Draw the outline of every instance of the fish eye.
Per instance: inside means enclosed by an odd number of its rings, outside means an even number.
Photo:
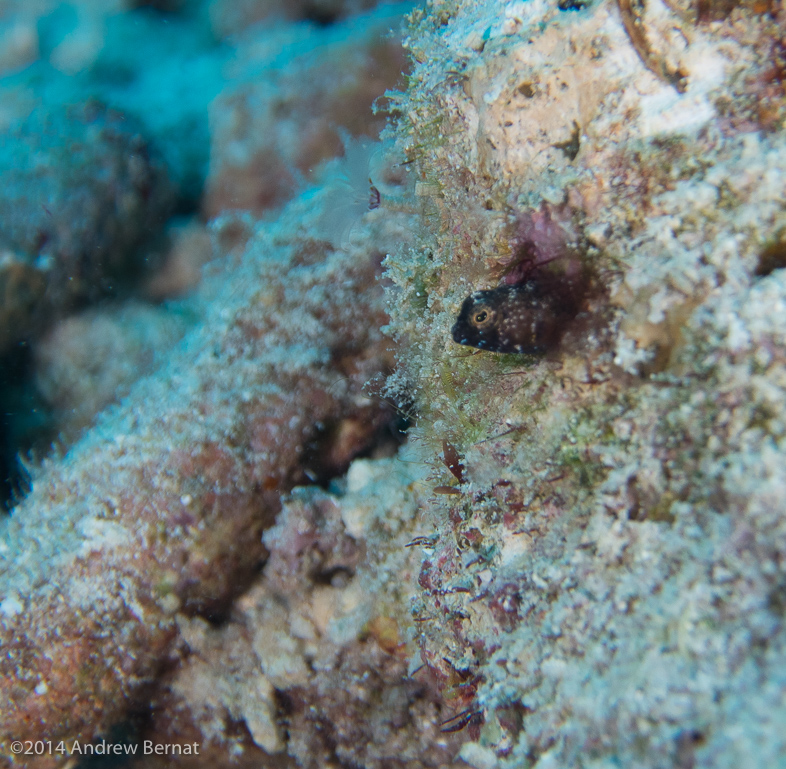
[[[491,319],[491,314],[487,308],[483,308],[476,310],[472,317],[472,321],[476,326],[480,326],[485,324]]]

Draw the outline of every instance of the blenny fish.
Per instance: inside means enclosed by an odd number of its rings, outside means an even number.
[[[476,291],[465,299],[452,329],[454,342],[492,352],[537,355],[556,350],[565,334],[573,334],[585,325],[588,302],[595,288],[592,274],[578,257],[559,257],[559,269],[547,265],[558,260],[545,261],[522,270],[524,276],[515,282],[507,282],[492,289]],[[575,326],[580,315],[585,320]]]
[[[553,295],[543,291],[538,282],[532,280],[513,285],[503,285],[491,290],[478,290],[465,299],[452,330],[453,339],[457,343],[499,353],[543,354],[556,344],[564,321],[564,312],[555,306],[555,299]]]

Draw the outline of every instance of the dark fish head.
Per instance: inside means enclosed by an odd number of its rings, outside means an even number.
[[[465,299],[452,330],[453,339],[457,343],[493,352],[529,354],[539,354],[547,350],[554,335],[555,319],[551,302],[543,298],[533,282],[474,292]]]
[[[495,291],[477,291],[465,299],[455,323],[452,328],[452,334],[454,341],[460,344],[487,349],[492,349],[499,343],[498,314],[495,298]]]

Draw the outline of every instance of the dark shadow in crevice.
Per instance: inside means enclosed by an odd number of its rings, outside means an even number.
[[[28,456],[31,451],[39,451],[51,442],[53,431],[53,422],[51,412],[38,395],[32,381],[32,358],[30,344],[20,342],[0,357],[0,511],[8,511],[30,491],[30,477],[20,457]]]

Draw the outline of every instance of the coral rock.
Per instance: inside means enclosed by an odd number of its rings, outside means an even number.
[[[238,601],[227,624],[213,630],[197,619],[181,625],[188,655],[154,702],[160,715],[149,738],[163,744],[198,739],[208,756],[192,766],[231,767],[236,765],[320,767],[345,764],[376,769],[397,764],[414,768],[451,767],[462,738],[439,731],[444,720],[453,714],[452,704],[443,702],[429,673],[410,669],[417,648],[409,641],[417,632],[408,604],[415,590],[419,550],[405,547],[422,526],[418,516],[424,466],[407,458],[354,461],[341,493],[328,494],[316,488],[297,488],[285,502],[275,526],[263,536],[270,553],[260,579]],[[179,766],[176,760],[159,759],[152,767]]]
[[[10,739],[92,739],[117,722],[142,697],[171,650],[176,611],[213,617],[226,612],[232,597],[244,588],[265,555],[260,535],[279,509],[279,494],[305,475],[304,459],[319,442],[320,426],[350,417],[363,420],[370,432],[352,439],[356,449],[372,440],[381,405],[361,394],[362,384],[391,365],[388,344],[378,329],[386,320],[376,277],[379,263],[374,243],[386,248],[385,231],[369,230],[347,251],[337,251],[328,241],[302,240],[294,233],[316,227],[319,205],[312,196],[283,215],[272,232],[259,231],[250,242],[240,267],[228,274],[218,270],[207,283],[213,299],[203,325],[196,326],[156,375],[139,381],[120,406],[108,412],[60,461],[50,460],[33,472],[33,488],[0,528],[0,698],[5,704],[0,719],[0,742],[7,753]],[[53,765],[45,756],[37,765]]]
[[[140,246],[164,224],[175,199],[165,171],[140,134],[134,131],[125,117],[92,102],[67,109],[39,110],[13,129],[0,135],[0,172],[4,181],[0,197],[0,248],[15,255],[0,262],[0,283],[13,287],[14,301],[2,305],[0,320],[0,350],[39,331],[76,304],[110,293],[126,280],[139,274],[145,269]]]
[[[421,249],[401,249],[386,260],[392,282],[390,330],[401,339],[400,366],[390,390],[414,393],[418,422],[413,436],[430,455],[434,480],[442,491],[423,512],[436,531],[419,576],[423,613],[422,653],[448,697],[463,696],[468,712],[462,758],[475,767],[566,766],[710,767],[777,766],[784,754],[785,578],[786,281],[781,254],[786,145],[781,127],[786,100],[771,54],[783,34],[784,18],[761,5],[712,3],[680,9],[669,3],[505,3],[436,0],[413,12],[408,44],[415,60],[408,93],[400,99],[399,143],[419,175],[418,202],[427,214]],[[516,282],[516,260],[558,256],[567,243],[598,283],[554,356],[527,359],[489,352],[469,354],[451,341],[450,327],[467,294],[497,287],[507,268]],[[458,479],[438,454],[448,442],[466,467]]]
[[[342,133],[377,138],[386,118],[372,113],[372,103],[399,81],[406,62],[399,39],[387,36],[389,28],[398,22],[399,5],[369,16],[345,22],[337,28],[298,41],[296,45],[288,41],[286,57],[273,57],[266,63],[265,70],[227,89],[215,101],[211,110],[212,139],[210,168],[203,207],[209,218],[227,210],[240,209],[258,212],[286,201],[295,192],[301,179],[310,180],[321,162],[342,153]],[[248,44],[247,56],[256,57],[255,46]]]

